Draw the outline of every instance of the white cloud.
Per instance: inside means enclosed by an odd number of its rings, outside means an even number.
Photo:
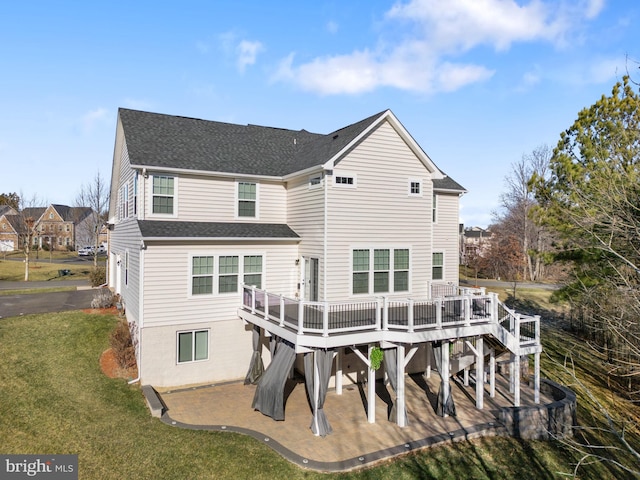
[[[236,46],[237,62],[237,66],[240,72],[244,72],[246,66],[255,64],[258,53],[262,52],[264,48],[263,44],[258,41],[251,41],[243,40]]]
[[[332,34],[336,34],[338,32],[339,28],[339,26],[337,22],[333,21],[329,21],[326,26],[327,31]]]
[[[108,113],[108,110],[104,108],[98,108],[88,112],[81,117],[81,121],[82,127],[85,133],[92,131],[97,123],[104,121],[107,117]]]
[[[412,0],[397,3],[386,13],[383,27],[403,38],[394,44],[387,38],[374,48],[362,49],[346,54],[321,56],[296,66],[293,53],[283,59],[272,80],[290,82],[305,90],[325,95],[366,93],[381,87],[388,87],[421,93],[450,92],[471,84],[489,79],[495,73],[491,67],[459,61],[460,56],[477,47],[488,46],[499,52],[508,49],[515,43],[544,41],[558,47],[566,46],[569,38],[577,25],[598,15],[604,7],[604,0],[556,1],[532,0],[524,4],[513,0]],[[524,81],[533,84],[537,80],[531,75]]]

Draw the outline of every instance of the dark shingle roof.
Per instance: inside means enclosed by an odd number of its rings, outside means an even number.
[[[434,189],[439,190],[445,190],[462,192],[466,192],[465,188],[451,178],[447,176],[443,177],[445,178],[439,179],[434,179],[433,181]]]
[[[191,238],[195,239],[208,238],[258,238],[263,239],[267,238],[280,239],[298,239],[299,237],[287,224],[245,223],[205,222],[172,221],[140,220],[138,222],[143,238],[147,239],[156,238]]]
[[[366,129],[383,112],[326,135],[311,133],[305,130],[298,131],[251,125],[247,126],[125,109],[120,108],[119,113],[124,130],[131,164],[149,167],[174,168],[193,170],[269,176],[282,176],[323,164]]]

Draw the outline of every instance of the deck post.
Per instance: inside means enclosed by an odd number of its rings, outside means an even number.
[[[476,364],[476,406],[479,410],[483,410],[484,398],[484,340],[482,336],[479,336],[476,341],[476,349],[477,353]]]
[[[405,349],[404,345],[398,345],[396,351],[396,372],[397,376],[396,383],[397,390],[396,391],[396,407],[397,425],[400,427],[404,427],[407,425],[406,412],[405,385]]]
[[[374,347],[373,343],[368,345],[368,360],[369,362],[367,366],[368,370],[367,390],[368,418],[368,423],[375,423],[375,382],[376,372],[371,366],[371,354]]]
[[[389,321],[388,312],[388,299],[385,295],[382,299],[383,300],[382,311],[382,328],[384,331],[388,330],[388,319]]]
[[[443,302],[440,298],[436,300],[436,329],[442,329],[442,314]]]
[[[254,314],[255,314],[256,299],[256,288],[255,286],[251,286],[251,313]]]
[[[280,294],[280,326],[282,327],[284,326],[285,312],[285,304],[284,295]]]
[[[496,369],[495,348],[490,348],[489,372],[490,394],[490,398],[495,398],[495,377]]]
[[[323,302],[323,332],[322,336],[324,337],[328,337],[329,335],[329,304],[327,301]]]
[[[432,342],[427,342],[426,345],[426,367],[425,376],[427,379],[431,377],[432,363],[433,349]]]
[[[298,332],[296,332],[300,335],[304,334],[304,302],[299,300],[298,305]]]
[[[408,332],[413,334],[414,330],[414,300],[412,299],[408,299]]]
[[[472,304],[470,296],[466,295],[463,300],[464,310],[464,318],[465,326],[469,326],[471,325],[470,320],[471,322],[471,304]]]
[[[536,352],[534,355],[534,402],[539,405],[540,402],[540,352]]]
[[[269,299],[267,291],[265,289],[264,294],[264,319],[268,319],[269,315]]]
[[[336,354],[336,360],[335,387],[337,395],[342,395],[343,383],[343,376],[342,365],[344,352],[344,348],[338,348]]]
[[[465,367],[463,370],[463,385],[466,387],[470,386],[469,385],[469,375],[470,367]]]
[[[450,342],[447,340],[442,341],[441,354],[441,360],[442,370],[440,373],[442,383],[443,401],[446,402],[450,394],[450,384],[449,380],[450,374],[450,354],[449,350]],[[444,413],[443,417],[448,417],[448,413]]]
[[[514,353],[514,358],[512,372],[513,372],[514,400],[514,406],[519,408],[520,404],[520,355]]]
[[[383,309],[382,301],[380,298],[376,298],[376,322],[375,329],[379,332],[382,328],[382,307]]]

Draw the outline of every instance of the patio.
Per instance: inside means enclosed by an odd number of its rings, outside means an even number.
[[[249,435],[268,445],[288,460],[303,467],[323,471],[342,471],[357,468],[412,451],[445,442],[458,441],[488,435],[503,435],[507,433],[497,420],[497,409],[513,405],[508,379],[497,374],[496,395],[491,399],[486,384],[484,410],[478,410],[475,405],[475,387],[472,381],[466,388],[460,379],[450,382],[458,416],[444,418],[436,415],[434,409],[440,378],[436,372],[427,380],[421,375],[409,375],[406,381],[406,402],[409,425],[403,428],[386,420],[390,388],[377,381],[376,423],[368,423],[366,409],[366,386],[346,385],[341,396],[331,389],[327,395],[324,409],[333,428],[333,433],[325,437],[314,436],[310,429],[312,417],[303,382],[294,380],[288,381],[286,393],[285,421],[277,422],[250,407],[257,387],[240,383],[196,386],[175,390],[157,389],[167,409],[162,418],[165,423],[184,428],[237,432]],[[534,405],[534,390],[527,385],[522,385],[521,405]],[[542,394],[541,404],[551,403],[553,399]]]

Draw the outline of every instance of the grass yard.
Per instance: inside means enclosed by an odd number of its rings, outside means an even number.
[[[267,447],[252,438],[233,433],[188,431],[170,427],[150,416],[138,385],[129,385],[123,380],[106,378],[99,368],[99,357],[108,346],[108,336],[118,320],[112,314],[67,313],[14,317],[0,320],[0,452],[22,454],[78,454],[80,479],[148,479],[273,478],[299,479],[330,478],[459,479],[563,478],[582,457],[579,453],[557,442],[526,442],[510,438],[490,438],[452,444],[422,451],[360,471],[329,475],[303,470],[289,463]],[[549,344],[543,363],[544,376],[557,379],[562,373],[561,362],[567,349],[576,350],[581,344],[555,328],[544,334]],[[578,477],[598,479],[630,478],[620,471],[599,462],[581,467]],[[602,373],[597,368],[598,364],[580,356],[583,367],[578,372],[584,382],[602,383]],[[579,398],[580,418],[595,422],[602,421],[592,404]],[[637,413],[638,408],[620,398],[611,403],[623,410]]]
[[[93,263],[89,261],[81,264],[55,263],[56,258],[51,262],[47,259],[41,258],[37,260],[33,257],[30,259],[29,272],[29,281],[50,281],[55,282],[54,284],[63,282],[67,279],[82,279],[89,278],[90,271],[93,267]],[[14,255],[11,260],[0,260],[0,281],[24,281],[25,266],[22,258]],[[70,270],[70,275],[61,277],[58,270]],[[103,261],[100,265],[104,265]]]

